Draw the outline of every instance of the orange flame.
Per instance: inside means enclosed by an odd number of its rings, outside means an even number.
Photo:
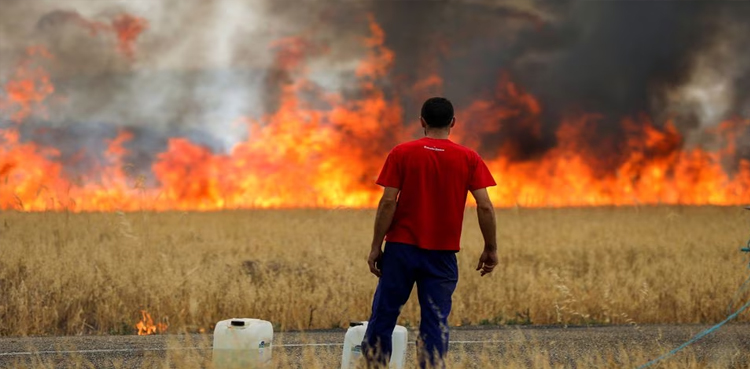
[[[133,59],[135,52],[135,43],[141,33],[148,28],[148,23],[145,19],[136,17],[129,14],[121,14],[112,21],[112,28],[116,34],[118,41],[118,49],[126,56]]]
[[[165,323],[160,323],[154,324],[153,320],[150,314],[144,310],[141,310],[142,319],[135,325],[135,327],[139,336],[156,334],[160,334],[166,332],[168,325]]]
[[[723,168],[736,157],[736,144],[740,134],[750,129],[750,120],[734,119],[721,124],[715,137],[724,149],[717,152],[708,152],[698,148],[682,151],[683,139],[671,121],[659,128],[647,117],[622,120],[620,127],[625,134],[626,140],[615,156],[601,157],[595,148],[612,146],[607,141],[594,144],[600,116],[591,114],[584,114],[576,118],[564,121],[558,129],[556,137],[557,145],[539,157],[523,160],[512,160],[518,148],[513,141],[500,146],[496,157],[488,159],[488,164],[500,185],[489,190],[498,206],[571,206],[661,204],[741,204],[750,202],[749,161],[742,159],[735,166],[735,174],[731,177]],[[497,99],[503,105],[493,110],[494,104],[487,102],[477,102],[468,111],[469,119],[475,116],[482,122],[496,122],[496,126],[484,124],[474,136],[462,131],[469,142],[489,133],[503,130],[508,117],[515,121],[514,137],[520,133],[533,139],[540,139],[540,118],[541,106],[534,97],[523,92],[511,82],[505,81],[499,87]]]
[[[22,141],[17,124],[0,129],[0,209],[98,211],[125,210],[200,210],[283,207],[370,207],[376,204],[380,190],[373,183],[390,148],[415,136],[418,126],[415,122],[404,128],[401,108],[396,98],[389,98],[380,86],[396,56],[384,46],[384,31],[370,18],[370,36],[362,41],[369,51],[356,70],[360,93],[354,98],[319,91],[315,107],[301,96],[310,93],[312,84],[306,78],[305,58],[323,49],[302,38],[287,38],[272,45],[277,55],[276,66],[285,78],[281,83],[278,110],[256,120],[243,118],[248,127],[248,136],[228,153],[222,155],[180,137],[169,140],[167,150],[158,154],[151,169],[158,185],[148,187],[125,161],[128,153],[124,146],[133,135],[124,130],[110,141],[101,166],[74,179],[65,176],[58,149]],[[477,101],[461,111],[453,140],[480,150],[499,184],[489,190],[497,206],[582,206],[652,204],[714,204],[725,205],[750,203],[750,161],[738,158],[737,145],[750,130],[750,119],[733,118],[704,133],[721,149],[684,148],[684,140],[672,121],[659,125],[644,116],[623,118],[618,128],[624,140],[600,134],[602,115],[583,113],[565,118],[553,136],[546,137],[542,125],[543,104],[503,75],[492,98]],[[43,48],[33,48],[0,92],[0,112],[19,124],[33,115],[44,114],[44,101],[55,91],[49,77],[38,61],[52,58]],[[117,18],[124,35],[137,35],[147,24],[128,18]],[[442,88],[439,76],[427,76],[412,91],[424,91]],[[527,143],[543,146],[540,150],[529,153]],[[132,42],[134,36],[124,36],[123,41]],[[487,136],[495,144],[487,146]]]
[[[5,111],[9,113],[11,121],[18,123],[28,118],[34,113],[44,115],[44,110],[43,101],[54,92],[54,87],[50,80],[48,73],[40,64],[35,62],[41,60],[52,59],[51,55],[44,47],[30,47],[26,49],[29,59],[23,61],[16,69],[13,77],[7,81],[3,87],[5,97],[0,96],[0,111]]]

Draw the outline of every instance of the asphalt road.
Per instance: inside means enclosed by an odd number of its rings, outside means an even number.
[[[537,367],[541,365],[532,358],[543,357],[549,364],[580,367],[594,366],[592,358],[614,355],[616,361],[624,353],[633,353],[625,366],[634,366],[682,344],[708,326],[689,325],[665,326],[553,327],[464,327],[451,329],[451,356],[464,363],[477,361],[469,367],[487,367],[488,358],[492,367],[501,367],[502,360],[529,356],[528,367]],[[171,367],[202,367],[211,361],[212,334],[187,334],[182,335],[132,336],[23,337],[0,337],[0,367],[70,367],[82,364],[86,367],[106,368],[110,367],[129,368],[151,367],[169,361]],[[274,366],[301,368],[312,366],[305,363],[315,362],[318,367],[339,368],[344,330],[275,333],[273,345]],[[670,359],[678,361],[695,359],[705,363],[722,367],[750,367],[750,325],[736,324],[726,326]],[[407,351],[407,362],[412,362],[415,350],[414,333],[410,331],[410,344]]]

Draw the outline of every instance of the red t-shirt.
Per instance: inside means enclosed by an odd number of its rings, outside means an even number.
[[[458,251],[460,247],[460,239],[464,212],[468,191],[497,185],[486,165],[476,152],[446,139],[436,139],[426,137],[398,145],[389,154],[376,183],[384,187],[391,187],[400,189],[395,215],[386,237],[388,241],[410,244],[424,249]]]

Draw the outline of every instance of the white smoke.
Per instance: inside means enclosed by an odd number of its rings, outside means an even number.
[[[243,117],[256,117],[264,113],[265,79],[274,62],[273,41],[286,37],[304,35],[314,17],[301,10],[281,12],[269,9],[268,1],[219,0],[215,1],[107,1],[69,0],[64,2],[0,0],[3,4],[0,31],[0,83],[9,77],[27,45],[44,45],[54,56],[48,67],[56,89],[54,101],[50,102],[48,119],[43,124],[61,127],[85,122],[118,127],[142,127],[157,135],[186,137],[224,151],[245,137],[245,127],[237,121]],[[117,40],[113,33],[98,32],[94,34],[78,22],[79,17],[85,21],[107,23],[122,12],[147,20],[148,28],[137,40],[133,59],[117,51]],[[321,83],[328,89],[340,89],[346,81],[338,76],[356,68],[357,52],[333,50],[337,59],[335,63],[320,60],[311,64],[312,79]],[[338,47],[348,48],[365,33],[333,36],[322,26],[317,33],[322,37],[339,37]]]

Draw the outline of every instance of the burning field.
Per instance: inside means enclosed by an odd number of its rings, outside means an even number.
[[[420,135],[415,113],[423,98],[445,94],[457,104],[459,122],[452,138],[479,151],[500,183],[491,193],[497,206],[547,207],[651,204],[736,205],[750,202],[750,152],[747,145],[750,124],[746,107],[747,55],[739,7],[695,4],[538,4],[531,2],[398,2],[308,3],[292,11],[276,2],[221,2],[211,5],[188,5],[170,1],[151,9],[138,4],[106,5],[72,1],[65,7],[6,0],[0,67],[0,208],[8,210],[49,211],[211,210],[249,208],[372,208],[379,193],[373,182],[388,151],[398,143]],[[646,32],[652,26],[670,30],[669,37]],[[636,19],[644,28],[632,29]],[[406,15],[415,19],[406,26]]]
[[[0,0],[0,270],[0,335],[144,334],[209,331],[215,322],[230,316],[262,316],[284,329],[332,328],[366,317],[375,283],[366,272],[364,257],[380,189],[373,183],[387,154],[397,143],[420,136],[417,111],[424,98],[444,94],[456,104],[458,123],[450,138],[481,153],[498,182],[489,192],[498,208],[501,268],[493,277],[482,279],[472,271],[481,241],[472,212],[466,218],[461,276],[451,323],[457,325],[496,324],[606,324],[705,323],[719,321],[745,271],[736,250],[744,241],[747,218],[737,205],[750,204],[750,94],[750,46],[746,38],[750,8],[743,3],[518,1],[332,1],[100,2],[73,0],[59,3]],[[419,317],[417,305],[404,308],[402,324],[413,325]]]

